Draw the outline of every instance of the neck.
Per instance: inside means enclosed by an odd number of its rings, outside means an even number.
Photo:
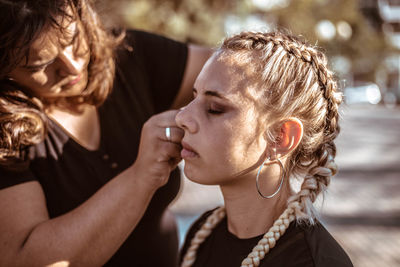
[[[242,179],[241,177],[240,182],[225,185],[221,185],[221,190],[223,194],[224,198],[229,231],[236,236],[240,238],[251,238],[266,233],[276,220],[286,208],[286,203],[289,196],[289,192],[284,185],[281,191],[274,197],[270,199],[265,199],[259,195],[256,189],[254,176],[253,178]],[[275,186],[279,183],[279,176],[278,179],[266,178],[271,180]]]
[[[82,146],[89,150],[95,150],[99,148],[100,142],[100,125],[99,118],[97,112],[96,107],[91,105],[81,105],[79,113],[68,110],[53,108],[47,113],[50,118],[60,126],[63,128],[66,133],[78,143]]]

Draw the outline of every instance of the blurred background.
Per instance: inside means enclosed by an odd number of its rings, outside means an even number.
[[[116,25],[156,32],[181,41],[216,47],[224,36],[244,30],[271,30],[277,28],[284,28],[303,36],[312,43],[321,47],[329,57],[331,67],[336,73],[341,89],[346,97],[341,110],[342,120],[342,130],[337,142],[338,146],[337,162],[340,168],[339,174],[333,178],[324,201],[319,201],[323,223],[348,253],[355,266],[400,266],[400,82],[400,0],[176,0],[97,0],[96,3],[103,19],[108,26]],[[177,217],[181,240],[192,222],[203,212],[222,204],[222,198],[217,187],[197,185],[183,178],[183,187],[172,208]]]

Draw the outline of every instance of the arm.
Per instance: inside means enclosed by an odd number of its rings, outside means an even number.
[[[0,190],[0,266],[44,266],[56,263],[64,263],[69,266],[101,266],[113,255],[132,231],[140,220],[156,189],[166,183],[170,172],[176,165],[179,159],[180,146],[176,143],[180,142],[181,135],[177,133],[177,129],[173,128],[173,142],[166,142],[165,137],[164,127],[174,125],[174,118],[177,111],[169,111],[152,117],[143,127],[138,156],[134,164],[109,182],[90,198],[80,206],[68,213],[53,219],[49,219],[43,191],[38,182],[29,182]]]
[[[180,88],[171,108],[176,109],[186,105],[186,104],[190,102],[193,96],[193,85],[195,81],[203,66],[208,59],[211,55],[213,51],[209,48],[199,46],[195,45],[188,45],[188,56],[183,78]]]

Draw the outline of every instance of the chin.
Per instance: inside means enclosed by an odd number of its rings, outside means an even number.
[[[87,81],[80,81],[78,84],[74,85],[75,86],[61,88],[61,89],[60,93],[56,94],[55,98],[56,97],[76,97],[82,95],[82,92],[86,89],[87,83]]]
[[[216,185],[218,184],[214,181],[211,181],[209,175],[205,175],[205,176],[198,173],[194,173],[193,171],[185,169],[187,168],[185,166],[184,171],[184,173],[186,177],[186,178],[195,183],[203,185]]]

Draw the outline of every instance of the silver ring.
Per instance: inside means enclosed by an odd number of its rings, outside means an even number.
[[[166,127],[165,130],[165,134],[168,141],[171,141],[171,128],[170,127]]]

